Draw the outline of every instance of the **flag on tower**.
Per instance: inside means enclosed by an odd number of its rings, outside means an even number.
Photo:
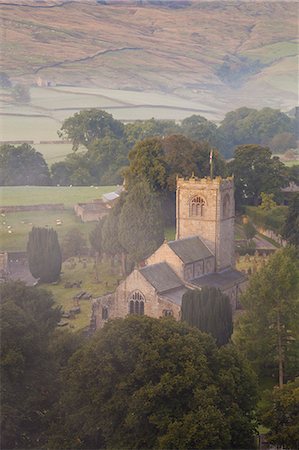
[[[213,179],[213,149],[211,149],[210,152],[210,158],[209,162],[210,166],[210,178]]]

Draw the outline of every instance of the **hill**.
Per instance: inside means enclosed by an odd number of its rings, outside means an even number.
[[[2,28],[2,71],[6,72],[14,82],[35,83],[38,77],[58,84],[145,92],[159,92],[195,102],[207,109],[215,109],[222,114],[241,105],[278,107],[287,110],[294,106],[297,93],[297,30],[298,10],[295,2],[274,2],[160,1],[156,0],[116,1],[41,1],[17,0],[13,3],[1,0]]]

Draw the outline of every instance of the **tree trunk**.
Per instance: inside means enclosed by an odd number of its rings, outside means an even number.
[[[99,252],[96,252],[95,255],[95,270],[96,282],[99,283],[99,275],[98,268],[99,256]]]
[[[283,351],[282,344],[281,333],[280,314],[278,310],[277,315],[277,322],[278,342],[278,352],[279,372],[279,388],[282,388],[283,386],[284,379],[283,374]]]

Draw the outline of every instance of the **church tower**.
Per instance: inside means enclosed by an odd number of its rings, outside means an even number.
[[[176,239],[181,239],[193,236],[199,236],[216,258],[216,270],[220,271],[226,268],[234,266],[234,221],[235,215],[234,192],[234,187],[233,178],[228,178],[224,179],[220,177],[200,179],[193,177],[187,180],[183,178],[177,178],[176,199]]]

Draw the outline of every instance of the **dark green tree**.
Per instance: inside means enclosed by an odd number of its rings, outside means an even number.
[[[198,115],[193,115],[182,120],[181,127],[181,133],[185,135],[194,141],[205,141],[209,142],[213,146],[217,146],[218,142],[218,138],[217,127],[215,123],[206,119],[205,117]]]
[[[65,388],[60,401],[61,413],[53,427],[57,433],[50,444],[50,448],[121,448],[152,449],[178,448],[185,450],[192,448],[202,449],[211,448],[251,448],[254,431],[253,411],[256,397],[256,388],[254,376],[248,365],[232,347],[218,350],[211,338],[186,324],[169,319],[158,320],[147,317],[132,316],[125,319],[112,320],[72,357],[65,373]]]
[[[290,202],[288,212],[285,223],[282,230],[282,235],[290,244],[295,245],[299,249],[299,192],[292,197]]]
[[[50,185],[51,183],[50,175],[48,167],[42,155],[34,149],[31,145],[23,144],[16,146],[8,144],[5,144],[0,147],[0,185],[8,185],[12,186],[15,185]]]
[[[132,147],[139,141],[143,141],[144,139],[149,138],[160,136],[160,137],[170,135],[180,131],[180,127],[174,123],[176,121],[168,120],[157,120],[153,118],[151,119],[142,121],[137,120],[132,123],[125,124],[125,135],[128,145]]]
[[[98,266],[104,252],[103,248],[103,244],[102,231],[103,225],[106,220],[106,218],[102,218],[97,224],[94,229],[90,232],[89,236],[89,240],[91,245],[92,250],[94,251],[95,257],[95,269],[96,279],[98,283],[99,281],[99,273]]]
[[[291,247],[277,251],[271,258],[266,266],[250,278],[249,285],[246,291],[241,298],[245,311],[236,323],[233,340],[251,362],[259,374],[263,376],[273,376],[278,374],[280,388],[298,369],[299,351],[298,339],[299,333],[298,325],[299,321],[299,301],[298,297],[299,287],[298,262],[295,249]]]
[[[158,196],[150,191],[148,184],[144,182],[135,185],[129,192],[127,196],[120,215],[118,231],[118,238],[121,245],[134,262],[137,263],[152,254],[164,240],[164,233],[161,207]]]
[[[27,252],[29,267],[31,274],[42,282],[50,283],[58,280],[61,271],[62,257],[60,247],[58,240],[57,233],[55,230],[46,228],[33,227],[31,232],[29,233],[29,237],[27,245]]]
[[[283,133],[290,133],[294,135],[295,131],[295,121],[283,113],[278,110],[269,108],[265,108],[258,110],[243,107],[227,113],[219,128],[218,127],[220,149],[227,158],[233,156],[233,150],[235,146],[250,144],[270,145],[271,140],[275,135]]]
[[[20,84],[16,84],[12,89],[11,94],[16,103],[29,103],[31,99],[30,92],[30,90],[28,86]]]
[[[39,288],[26,286],[21,282],[8,282],[0,285],[1,309],[1,447],[7,449],[39,448],[45,441],[45,434],[50,422],[49,418],[51,409],[56,396],[56,373],[55,363],[51,357],[49,345],[53,332],[61,316],[60,309],[54,306],[54,301],[51,293]]]
[[[72,173],[72,170],[66,160],[62,161],[52,164],[51,168],[51,172],[52,180],[53,185],[67,186],[71,184],[70,178]]]
[[[272,391],[268,391],[266,400],[262,403],[260,411],[262,423],[271,430],[267,434],[267,441],[274,445],[288,449],[297,449],[299,444],[299,377],[293,381],[286,384],[279,389],[276,385]]]
[[[62,252],[63,260],[65,260],[71,257],[75,257],[76,256],[80,257],[84,252],[86,249],[86,241],[83,236],[82,232],[76,228],[71,228],[66,234],[63,239],[62,244]]]
[[[181,318],[190,325],[196,327],[202,331],[210,334],[215,338],[218,345],[223,345],[229,342],[233,330],[232,315],[232,311],[228,295],[222,294],[220,290],[212,287],[204,287],[200,290],[188,290],[183,296]]]
[[[257,206],[260,201],[261,191],[268,194],[272,193],[279,197],[281,187],[287,184],[284,167],[277,157],[272,157],[271,151],[267,148],[256,145],[241,145],[235,149],[235,157],[230,165],[230,169],[235,178],[235,194],[237,206],[244,204],[253,205]]]
[[[122,138],[124,130],[123,124],[120,121],[113,119],[112,115],[102,110],[99,110],[94,108],[76,113],[72,117],[68,118],[64,121],[60,131],[58,132],[59,136],[71,140],[73,145],[73,150],[78,150],[79,146],[82,145],[88,148],[93,144],[96,139],[100,139],[108,136],[118,138]]]

